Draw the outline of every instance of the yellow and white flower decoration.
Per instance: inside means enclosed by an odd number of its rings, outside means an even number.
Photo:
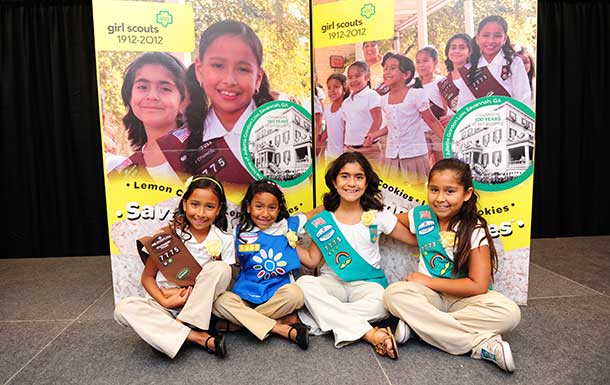
[[[297,235],[294,231],[290,230],[284,232],[284,236],[287,238],[289,245],[293,248],[295,248],[298,240],[298,236]]]
[[[456,233],[452,231],[440,231],[441,242],[444,248],[453,248],[455,244],[456,238]]]
[[[204,242],[204,246],[206,247],[208,253],[213,260],[220,260],[221,248],[221,241],[218,239],[208,239]]]
[[[361,219],[365,226],[369,226],[373,224],[377,214],[378,210],[369,210],[362,213]]]

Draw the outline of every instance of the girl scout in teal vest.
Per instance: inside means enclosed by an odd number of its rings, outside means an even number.
[[[471,352],[472,358],[492,361],[505,371],[512,372],[515,368],[509,344],[500,337],[502,333],[512,330],[520,322],[520,309],[515,303],[498,292],[491,290],[492,275],[497,269],[497,255],[485,219],[478,214],[476,205],[477,201],[469,165],[457,159],[443,159],[434,165],[428,179],[428,205],[417,207],[411,210],[405,223],[417,237],[421,255],[418,272],[411,273],[401,282],[394,283],[387,288],[384,301],[387,310],[400,319],[396,332],[398,343],[405,343],[414,331],[421,339],[451,354],[459,355]]]
[[[306,228],[313,241],[308,253],[302,254],[301,262],[308,267],[315,268],[324,259],[319,276],[303,276],[296,281],[304,292],[306,309],[298,312],[301,320],[310,327],[313,334],[320,334],[332,331],[335,337],[335,346],[338,348],[358,340],[363,339],[373,345],[378,354],[396,359],[398,355],[396,344],[390,328],[375,328],[369,323],[382,320],[389,316],[382,303],[384,289],[389,283],[380,267],[379,236],[384,233],[404,242],[415,244],[415,238],[397,219],[394,215],[383,211],[378,177],[365,157],[356,151],[341,154],[330,166],[324,178],[330,191],[324,195],[324,211],[310,220]]]

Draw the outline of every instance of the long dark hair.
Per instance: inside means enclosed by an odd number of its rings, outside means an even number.
[[[237,235],[238,239],[241,233],[252,230],[255,226],[248,212],[248,208],[252,200],[257,193],[269,193],[275,196],[279,204],[279,213],[276,222],[278,222],[283,219],[287,219],[290,215],[288,211],[284,195],[279,186],[274,182],[268,179],[262,179],[252,182],[249,186],[241,203],[239,221],[238,223],[239,231]]]
[[[368,64],[364,61],[356,61],[354,62],[348,66],[348,68],[346,72],[349,77],[349,71],[353,68],[358,68],[360,69],[367,74],[369,74],[369,80],[367,81],[367,85],[370,89],[371,85],[370,78],[370,68]]]
[[[397,60],[399,65],[399,70],[404,74],[410,71],[410,76],[405,80],[405,84],[409,84],[415,76],[415,66],[412,60],[404,55],[392,53],[393,54],[386,54],[383,59],[382,65],[385,66],[385,64],[388,60],[393,59]],[[420,79],[416,77],[413,87],[416,88],[421,88],[423,87]]]
[[[447,42],[445,48],[445,64],[448,72],[454,71],[454,66],[453,62],[449,58],[449,52],[451,44],[454,40],[459,39],[463,40],[467,45],[472,55],[472,39],[468,34],[464,33],[457,33],[450,38]]]
[[[505,19],[498,15],[491,15],[481,20],[478,26],[477,36],[486,24],[494,22],[501,26],[506,36],[506,40],[501,49],[506,62],[507,74],[510,77],[512,73],[510,67],[512,63],[515,52],[514,51],[508,35],[508,25]],[[471,66],[468,75],[471,81],[478,67],[478,63],[481,56],[481,52],[476,39],[472,39],[472,49],[470,58]]]
[[[196,166],[197,151],[191,151],[201,146],[204,128],[203,124],[209,110],[209,100],[202,87],[196,77],[195,64],[191,64],[186,74],[190,103],[186,110],[186,118],[190,132],[184,153],[186,157],[185,167],[191,173],[197,173]],[[261,68],[263,60],[263,49],[262,44],[256,33],[245,23],[232,20],[223,20],[210,25],[202,34],[199,44],[198,57],[202,62],[206,51],[213,42],[218,38],[225,35],[238,36],[251,48],[257,61],[257,65]],[[258,92],[253,95],[253,99],[257,107],[263,104],[274,100],[271,94],[269,81],[266,73],[264,73]]]
[[[485,232],[485,236],[489,245],[491,260],[491,276],[493,281],[494,274],[497,270],[498,263],[496,250],[491,236],[488,229],[486,220],[478,213],[477,206],[478,195],[474,189],[472,175],[470,167],[467,163],[453,158],[446,158],[437,162],[432,168],[429,174],[428,183],[430,181],[434,173],[448,170],[452,171],[459,182],[463,187],[465,191],[472,187],[473,191],[469,200],[463,203],[457,215],[452,218],[448,225],[449,230],[457,227],[456,235],[457,243],[454,247],[454,260],[453,275],[463,274],[468,272],[469,258],[472,247],[471,242],[471,238],[473,231],[477,228],[482,228]]]
[[[364,211],[373,209],[378,210],[384,209],[381,191],[379,188],[380,179],[365,156],[358,152],[344,152],[328,166],[325,176],[325,182],[329,190],[323,197],[323,203],[326,210],[333,212],[339,207],[340,201],[340,197],[334,183],[342,168],[349,163],[358,163],[364,171],[367,185],[364,193],[360,199],[360,203]]]
[[[168,70],[172,76],[174,82],[181,96],[181,102],[186,98],[185,73],[185,68],[182,62],[170,54],[163,52],[147,52],[138,57],[125,69],[121,91],[122,100],[128,111],[122,120],[128,132],[128,137],[131,147],[135,150],[140,150],[148,140],[143,123],[134,113],[131,104],[132,91],[135,80],[136,72],[145,65],[161,65]],[[181,126],[183,123],[181,113],[176,119],[177,127]]]
[[[214,222],[215,226],[224,231],[227,231],[228,223],[226,215],[227,207],[227,203],[224,189],[220,181],[213,176],[209,175],[200,175],[189,178],[186,189],[178,206],[174,211],[170,226],[173,232],[177,235],[176,229],[182,230],[182,240],[189,240],[192,236],[188,232],[190,225],[183,206],[196,189],[209,189],[217,196],[220,206],[220,210]]]
[[[341,85],[343,89],[343,98],[341,99],[345,100],[349,95],[350,91],[347,84],[347,78],[344,74],[338,73],[332,73],[327,79],[327,85],[330,80],[334,80],[338,81]]]

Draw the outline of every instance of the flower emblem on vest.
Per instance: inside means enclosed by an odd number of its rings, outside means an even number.
[[[287,239],[289,245],[293,248],[295,248],[297,243],[298,237],[296,233],[293,231],[292,230],[284,232],[284,235]]]
[[[264,250],[260,250],[260,254],[254,256],[252,259],[256,263],[253,267],[254,270],[260,270],[257,274],[257,278],[269,279],[271,276],[276,277],[276,276],[285,274],[286,272],[283,268],[288,264],[286,261],[282,260],[283,254],[280,252],[274,255],[274,251],[271,247],[268,251]]]
[[[455,232],[451,231],[440,231],[441,242],[444,248],[453,248],[455,244]]]
[[[214,260],[220,260],[221,248],[221,241],[218,239],[207,239],[204,243],[204,245],[210,257]]]
[[[370,226],[374,221],[376,217],[378,211],[376,210],[369,210],[362,213],[361,218],[362,221],[365,226]]]

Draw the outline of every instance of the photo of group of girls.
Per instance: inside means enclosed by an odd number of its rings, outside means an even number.
[[[125,66],[120,92],[125,111],[122,121],[129,145],[121,156],[107,146],[105,150],[108,180],[112,183],[117,180],[146,180],[180,186],[190,175],[207,174],[213,175],[227,183],[245,186],[257,178],[246,166],[247,161],[258,165],[257,158],[245,159],[241,147],[242,133],[245,123],[255,110],[264,104],[282,98],[293,104],[297,100],[279,91],[272,91],[267,73],[263,67],[263,44],[257,33],[246,23],[235,20],[222,20],[211,24],[201,33],[197,45],[196,57],[189,66],[185,66],[175,53],[161,52],[143,52]],[[275,168],[280,168],[283,162],[293,160],[290,154],[278,154],[270,160],[279,162]],[[303,136],[309,138],[306,146],[311,148],[311,125]],[[283,179],[293,178],[301,173],[281,175]],[[261,172],[272,170],[266,162]],[[302,105],[309,107],[309,99],[303,98]],[[109,147],[113,142],[112,137],[105,137]]]
[[[443,139],[447,125],[461,108],[479,98],[495,95],[510,97],[532,108],[534,103],[534,58],[527,48],[510,43],[508,23],[501,15],[489,15],[480,20],[474,36],[459,32],[450,37],[441,53],[432,45],[423,46],[410,58],[394,48],[380,53],[381,41],[365,41],[360,44],[362,58],[357,58],[344,68],[335,68],[325,81],[326,102],[321,104],[321,123],[316,127],[317,148],[326,150],[320,156],[323,161],[330,161],[344,151],[357,151],[362,153],[380,170],[382,175],[402,185],[415,187],[423,185],[431,167],[443,157]],[[315,57],[316,63],[326,63],[325,57]]]

